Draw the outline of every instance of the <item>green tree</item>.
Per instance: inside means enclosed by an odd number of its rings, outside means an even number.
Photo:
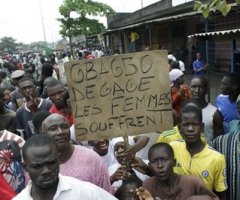
[[[208,0],[210,1],[206,1],[203,3],[200,1],[195,1],[194,3],[194,7],[193,9],[201,12],[204,18],[208,18],[211,12],[215,12],[217,11],[221,12],[223,16],[225,16],[230,12],[231,8],[231,4],[229,2],[228,4],[226,0]],[[240,0],[235,0],[237,4],[240,4]]]
[[[13,53],[15,51],[18,44],[17,44],[15,39],[11,37],[4,37],[0,39],[0,50],[4,52]]]
[[[73,56],[72,45],[72,38],[79,35],[83,34],[85,35],[96,34],[103,31],[105,29],[104,25],[98,22],[97,20],[93,19],[89,19],[88,16],[104,16],[111,15],[115,14],[114,10],[109,6],[108,5],[90,0],[64,0],[63,4],[60,6],[59,11],[62,17],[58,20],[61,22],[61,28],[60,33],[63,37],[67,37],[69,40],[70,45],[71,53]],[[71,13],[77,13],[79,17],[75,18],[71,17]]]

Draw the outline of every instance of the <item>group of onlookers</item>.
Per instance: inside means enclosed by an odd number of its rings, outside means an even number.
[[[189,86],[184,83],[184,72],[174,56],[169,56],[169,72],[174,122],[173,129],[162,131],[152,146],[152,134],[146,134],[125,138],[104,139],[92,141],[78,141],[74,128],[74,119],[72,114],[69,96],[66,86],[60,79],[57,68],[57,62],[55,56],[51,57],[50,62],[44,60],[41,66],[41,78],[37,80],[23,69],[15,69],[8,76],[12,89],[7,88],[7,83],[1,84],[0,93],[0,161],[0,195],[1,199],[20,199],[24,200],[33,199],[102,199],[118,199],[122,200],[135,199],[198,200],[218,199],[235,200],[240,198],[240,172],[239,168],[240,142],[239,132],[240,94],[238,77],[234,74],[225,74],[220,84],[222,92],[216,99],[215,106],[205,100],[209,85],[204,76],[207,66],[201,59],[199,53],[193,67],[195,74]],[[56,77],[52,77],[55,71]]]

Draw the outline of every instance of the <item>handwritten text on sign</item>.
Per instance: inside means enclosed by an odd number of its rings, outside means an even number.
[[[65,64],[65,68],[73,113],[75,120],[75,127],[78,140],[93,140],[103,138],[109,138],[128,134],[133,135],[155,131],[165,130],[171,128],[172,124],[171,95],[170,91],[167,58],[167,51],[146,51],[132,54],[125,54],[118,56],[104,57],[100,59],[86,60],[75,62]]]

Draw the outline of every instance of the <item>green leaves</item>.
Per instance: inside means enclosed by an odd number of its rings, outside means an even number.
[[[87,18],[90,16],[99,16],[114,15],[115,11],[109,6],[108,5],[90,0],[64,0],[62,5],[59,7],[59,11],[62,17],[63,18],[61,18],[57,20],[61,22],[61,29],[60,33],[62,36],[69,37],[77,36],[83,34],[96,34],[101,32],[105,29],[104,25],[95,20]],[[71,17],[71,15],[72,11],[78,15],[76,18]]]
[[[225,16],[229,13],[231,9],[231,5],[224,0],[210,0],[212,1],[205,3],[200,2],[202,1],[195,1],[194,4],[193,10],[199,11],[203,16],[204,18],[208,18],[211,12],[215,12],[217,11],[221,12],[223,16]],[[240,0],[236,0],[237,3],[240,4]]]

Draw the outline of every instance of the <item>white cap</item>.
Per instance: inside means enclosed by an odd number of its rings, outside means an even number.
[[[183,75],[183,72],[181,70],[177,69],[172,69],[169,74],[170,80],[171,82],[176,81],[179,77]]]
[[[25,75],[25,72],[22,70],[16,70],[11,74],[11,78],[14,79],[20,78]]]

